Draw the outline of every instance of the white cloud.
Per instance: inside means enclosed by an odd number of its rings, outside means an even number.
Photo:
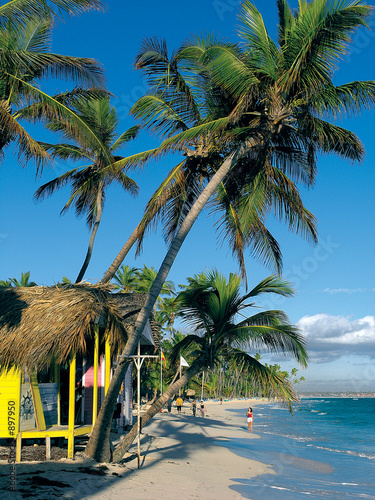
[[[351,319],[350,317],[338,316],[334,316],[326,314],[318,314],[313,316],[305,316],[298,321],[297,325],[307,339],[310,358],[316,362],[327,362],[338,358],[345,355],[361,355],[366,354],[375,357],[375,316],[368,316],[358,319]]]
[[[360,293],[370,292],[374,292],[375,288],[355,288],[357,289],[341,288],[337,289],[325,288],[322,293],[337,294],[343,293],[347,294]]]

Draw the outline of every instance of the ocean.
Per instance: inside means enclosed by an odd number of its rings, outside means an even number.
[[[238,483],[230,487],[244,497],[256,500],[269,500],[332,499],[343,500],[375,499],[375,398],[307,398],[302,400],[292,417],[287,409],[272,403],[254,407],[253,432],[259,435],[261,439],[237,439],[226,445],[230,450],[244,457],[253,459],[271,466],[275,473],[262,475],[251,479],[235,478]],[[244,419],[244,431],[247,427],[245,410],[241,409]]]

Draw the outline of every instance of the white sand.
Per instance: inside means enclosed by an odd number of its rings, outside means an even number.
[[[93,462],[63,460],[56,462],[44,462],[22,463],[16,465],[16,493],[0,489],[0,496],[2,500],[26,498],[32,491],[34,499],[61,498],[107,500],[126,498],[130,500],[145,499],[176,499],[180,500],[202,498],[213,500],[242,498],[240,494],[229,487],[259,474],[272,473],[272,469],[261,463],[240,457],[224,446],[231,438],[252,439],[260,439],[256,434],[256,408],[254,422],[254,433],[248,433],[245,414],[248,407],[258,405],[260,400],[248,400],[206,404],[208,414],[206,418],[198,417],[194,418],[189,407],[185,407],[179,416],[174,408],[172,414],[162,413],[155,416],[143,430],[141,445],[141,469],[137,469],[136,446],[131,447],[127,462],[121,465],[102,464],[102,468]],[[1,462],[0,488],[6,488],[9,467],[5,462]],[[66,484],[66,488],[58,483],[54,485],[38,485],[41,477]],[[231,408],[243,408],[243,416],[239,417],[227,410]],[[92,475],[93,471],[104,475]]]

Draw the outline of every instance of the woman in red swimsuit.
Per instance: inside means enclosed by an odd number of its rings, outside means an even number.
[[[248,427],[248,431],[251,431],[252,433],[253,414],[253,411],[251,407],[250,406],[246,414],[247,418]]]

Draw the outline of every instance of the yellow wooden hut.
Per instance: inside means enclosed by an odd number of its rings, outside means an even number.
[[[21,461],[22,439],[45,439],[47,460],[50,456],[51,438],[64,438],[68,440],[68,458],[74,458],[74,438],[91,433],[98,413],[98,375],[99,363],[104,361],[104,393],[109,386],[112,366],[126,341],[128,329],[133,324],[145,298],[144,294],[112,294],[110,286],[96,286],[88,284],[69,285],[65,284],[52,287],[0,288],[0,438],[16,438],[16,461]],[[94,371],[94,381],[92,405],[92,415],[90,425],[76,424],[76,357],[91,357]],[[43,404],[42,385],[37,375],[48,370],[55,400],[54,418],[48,418],[48,408]],[[68,387],[68,422],[63,425],[61,417],[62,406],[60,376],[62,366],[66,366],[69,374]],[[153,322],[144,333],[142,343],[153,344],[157,334],[157,328]],[[31,402],[35,421],[27,422],[27,413]]]

